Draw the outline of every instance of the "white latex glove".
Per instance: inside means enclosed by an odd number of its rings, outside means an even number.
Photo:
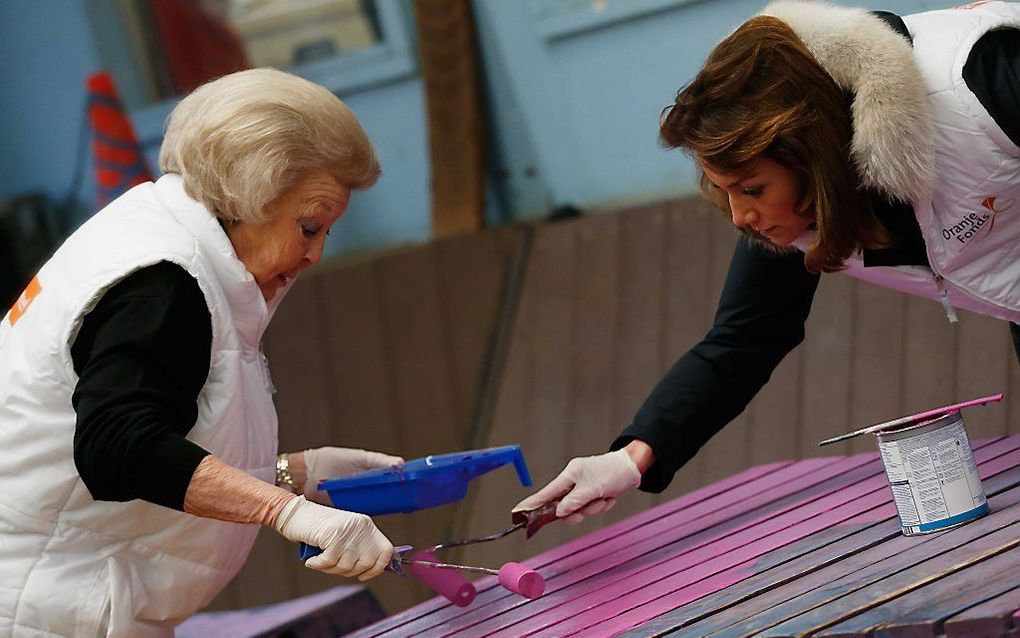
[[[363,581],[376,577],[383,571],[392,557],[394,550],[392,543],[377,529],[370,517],[309,502],[301,495],[285,503],[274,525],[275,530],[289,540],[304,543],[322,549],[322,553],[307,560],[304,564],[309,568],[336,575],[358,578]]]
[[[579,523],[587,516],[607,511],[615,505],[617,496],[638,486],[641,481],[641,473],[625,449],[596,456],[574,458],[568,463],[563,471],[544,488],[520,502],[512,511],[527,511],[536,509],[549,502],[560,498],[555,514],[569,523]]]
[[[331,504],[328,494],[318,489],[319,481],[335,477],[352,475],[364,471],[380,468],[402,466],[404,462],[404,458],[366,450],[334,447],[323,447],[304,451],[307,477],[302,491],[307,499],[327,505]]]

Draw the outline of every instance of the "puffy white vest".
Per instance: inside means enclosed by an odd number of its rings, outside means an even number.
[[[1020,204],[1020,149],[1004,134],[965,83],[961,72],[973,45],[985,33],[996,28],[1020,26],[1020,3],[979,2],[957,8],[922,13],[903,17],[913,38],[914,57],[927,87],[935,128],[935,180],[930,196],[915,200],[913,206],[926,243],[931,269],[913,266],[864,268],[860,253],[848,260],[846,274],[898,290],[943,301],[953,319],[952,306],[1020,323]],[[803,250],[813,237],[808,233],[795,243]]]
[[[67,636],[168,636],[175,626],[211,600],[240,569],[255,538],[258,527],[200,518],[138,500],[126,503],[94,501],[80,479],[71,456],[75,417],[70,398],[77,381],[69,351],[83,317],[110,287],[134,270],[166,260],[182,266],[197,280],[209,307],[213,336],[209,376],[199,396],[197,422],[187,437],[229,464],[272,482],[277,444],[277,422],[271,382],[259,342],[282,293],[268,306],[213,215],[186,195],[180,177],[169,175],[136,187],[95,215],[69,238],[43,268],[0,325],[0,636],[56,635]]]

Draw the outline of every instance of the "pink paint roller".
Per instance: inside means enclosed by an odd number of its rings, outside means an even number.
[[[467,606],[473,601],[477,592],[472,584],[455,572],[462,571],[496,575],[501,586],[517,594],[530,599],[541,597],[545,587],[544,579],[538,572],[516,562],[505,563],[497,570],[483,567],[469,566],[440,562],[435,552],[448,548],[497,540],[521,529],[526,529],[526,538],[530,538],[542,527],[557,518],[555,512],[557,502],[551,502],[535,510],[512,513],[512,526],[501,532],[488,536],[463,540],[449,541],[415,553],[408,558],[407,554],[413,549],[408,546],[398,547],[390,566],[391,570],[404,576],[404,566],[410,574],[458,606]]]
[[[399,562],[407,567],[409,574],[457,606],[465,607],[471,604],[476,597],[477,591],[474,586],[455,570],[435,567],[441,564],[437,556],[430,550],[425,550],[414,553],[409,560]]]
[[[462,607],[470,605],[477,593],[475,587],[456,571],[464,571],[496,575],[501,586],[515,593],[530,599],[536,599],[542,595],[545,585],[544,580],[538,572],[516,562],[507,562],[498,570],[482,567],[459,565],[441,562],[431,549],[417,552],[407,559],[401,557],[396,560],[405,567],[410,574],[453,603]]]

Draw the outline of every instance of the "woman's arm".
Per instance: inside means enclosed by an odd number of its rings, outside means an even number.
[[[138,498],[180,511],[192,474],[208,452],[186,438],[198,416],[197,399],[209,372],[212,335],[211,318],[198,284],[183,268],[165,261],[135,271],[110,288],[84,319],[70,351],[78,380],[71,400],[77,416],[72,448],[75,464],[86,487],[96,500],[126,501]]]
[[[742,236],[735,249],[712,327],[705,337],[680,358],[658,383],[638,411],[633,421],[612,444],[614,451],[641,440],[651,448],[655,460],[643,472],[641,490],[657,492],[666,488],[675,474],[711,437],[742,412],[786,354],[803,340],[804,328],[819,278],[805,269],[801,251],[778,255],[767,253]]]
[[[292,493],[263,481],[227,464],[210,454],[200,462],[188,486],[183,505],[184,512],[198,516],[240,523],[248,523],[272,526],[276,523],[278,515],[286,503],[297,496]]]

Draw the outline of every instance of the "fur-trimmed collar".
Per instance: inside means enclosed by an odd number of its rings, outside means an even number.
[[[863,183],[899,200],[911,202],[929,195],[934,179],[934,127],[925,85],[908,41],[879,18],[864,9],[841,7],[810,0],[779,0],[768,5],[761,13],[785,21],[801,39],[818,62],[839,86],[852,92],[854,96],[852,106],[853,135],[851,155]]]

